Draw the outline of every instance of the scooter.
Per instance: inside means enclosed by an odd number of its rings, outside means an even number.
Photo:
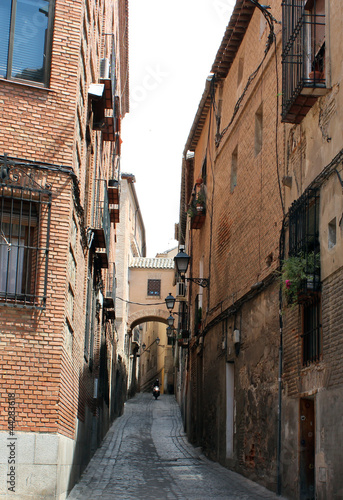
[[[155,385],[153,388],[153,395],[155,398],[156,401],[157,399],[160,395],[160,390],[159,386]]]

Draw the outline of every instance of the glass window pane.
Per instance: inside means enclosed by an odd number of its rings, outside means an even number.
[[[148,282],[148,295],[151,296],[159,296],[160,294],[160,280],[149,279]]]
[[[7,77],[7,66],[8,54],[9,38],[10,28],[11,6],[11,0],[1,0],[0,5],[0,77]]]
[[[11,229],[9,224],[3,224],[3,233],[2,242],[0,245],[0,259],[1,263],[0,280],[0,292],[8,294],[17,294],[22,292],[23,265],[24,265],[24,248],[25,242],[23,238],[18,239],[17,235],[19,234],[19,225],[14,224]],[[10,242],[10,246],[5,242]]]
[[[12,67],[12,77],[39,82],[44,82],[44,68],[46,49],[48,20],[49,4],[49,0],[17,0],[16,18],[14,36],[13,58]]]

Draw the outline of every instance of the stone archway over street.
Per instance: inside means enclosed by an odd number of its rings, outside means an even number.
[[[132,394],[137,386],[141,391],[150,390],[152,383],[158,378],[161,385],[161,392],[174,392],[173,350],[166,333],[167,319],[170,313],[165,304],[165,298],[171,293],[175,295],[174,274],[174,258],[175,250],[169,255],[168,253],[156,258],[150,258],[136,257],[131,260],[129,272],[129,296],[127,322],[127,330],[131,338],[131,344],[130,361],[132,368],[131,380]]]
[[[151,307],[146,307],[148,308],[143,308],[131,314],[128,319],[128,330],[131,331],[138,325],[142,323],[154,321],[157,322],[161,322],[167,324],[167,319],[170,313],[167,309],[157,308],[152,309]]]

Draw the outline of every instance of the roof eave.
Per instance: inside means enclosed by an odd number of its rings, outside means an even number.
[[[248,0],[237,0],[221,43],[212,66],[211,73],[206,80],[205,88],[196,113],[184,150],[183,156],[186,157],[188,151],[194,152],[202,131],[211,103],[211,95],[210,91],[213,78],[215,86],[222,80],[226,78],[240,46],[255,9],[255,5]]]

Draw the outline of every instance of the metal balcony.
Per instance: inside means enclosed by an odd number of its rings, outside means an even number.
[[[93,240],[93,245],[96,253],[100,259],[101,267],[108,268],[108,264],[110,241],[110,216],[106,181],[102,180],[96,180],[96,193],[92,229],[94,237]]]
[[[104,307],[107,319],[115,319],[115,311],[116,289],[116,282],[115,263],[111,263],[108,270],[106,280],[106,285],[104,295]]]
[[[322,9],[322,4],[316,0],[286,0],[282,3],[283,15],[283,36],[282,71],[282,121],[289,123],[300,123],[319,97],[326,93],[325,69],[325,13]]]

